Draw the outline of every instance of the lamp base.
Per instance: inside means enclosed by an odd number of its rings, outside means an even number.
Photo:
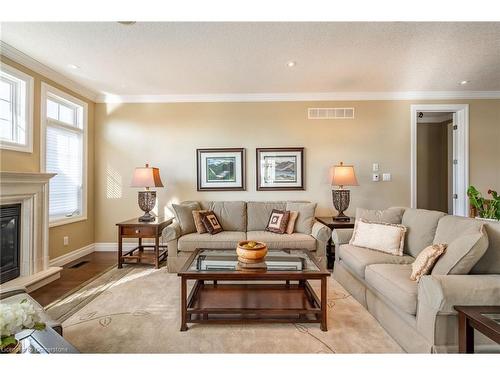
[[[150,212],[154,207],[156,203],[156,191],[142,191],[138,193],[138,202],[139,206],[144,213],[145,214],[138,219],[141,222],[151,222],[155,220],[155,216],[150,213]]]
[[[150,222],[155,221],[156,217],[149,212],[146,212],[143,216],[139,217],[138,220],[140,222]]]
[[[337,190],[333,190],[332,193],[333,204],[335,208],[338,212],[338,215],[333,217],[334,220],[341,221],[348,221],[351,219],[343,213],[349,207],[350,197],[350,190],[339,189]]]

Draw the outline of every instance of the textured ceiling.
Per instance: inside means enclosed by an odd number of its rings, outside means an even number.
[[[126,26],[113,22],[100,23],[2,23],[0,36],[3,41],[75,81],[97,92],[119,95],[260,93],[347,92],[393,91],[459,91],[463,90],[500,91],[500,23],[142,23]],[[290,69],[286,64],[290,60],[296,61],[296,66]],[[77,70],[68,69],[68,63],[80,66]],[[463,87],[457,83],[469,79],[469,84]]]

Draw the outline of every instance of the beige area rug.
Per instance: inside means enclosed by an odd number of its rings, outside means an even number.
[[[48,307],[48,313],[54,318],[63,320],[64,337],[82,352],[87,353],[398,353],[403,351],[369,313],[335,281],[330,276],[328,295],[328,332],[322,332],[317,324],[286,324],[210,325],[190,324],[188,332],[180,332],[180,283],[176,274],[169,274],[164,266],[160,270],[130,266],[120,270],[113,269],[89,283],[82,288]],[[313,282],[313,287],[318,291],[319,286]]]

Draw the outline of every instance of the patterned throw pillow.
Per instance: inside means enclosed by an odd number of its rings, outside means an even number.
[[[265,230],[271,232],[280,234],[284,234],[287,228],[288,223],[289,219],[290,213],[289,211],[284,211],[273,209],[273,210],[269,218],[267,226]]]
[[[288,224],[286,229],[286,233],[289,234],[290,234],[294,233],[295,223],[297,219],[298,215],[298,211],[288,211],[290,212]]]
[[[207,230],[202,222],[201,218],[201,214],[204,213],[208,212],[208,210],[193,210],[192,213],[197,233],[201,234],[206,233],[207,233]]]
[[[412,264],[412,271],[410,279],[418,282],[422,276],[429,274],[434,265],[442,254],[446,251],[447,244],[435,244],[427,247],[421,251],[415,260]]]
[[[208,232],[212,235],[223,231],[223,229],[213,211],[207,211],[209,212],[202,213],[201,216],[201,220],[205,227]]]

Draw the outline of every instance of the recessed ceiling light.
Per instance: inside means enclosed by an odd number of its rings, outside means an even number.
[[[289,66],[290,68],[295,66],[296,64],[296,62],[294,61],[288,61],[287,64],[288,68]]]
[[[127,26],[133,25],[137,22],[135,21],[118,21],[119,24]]]
[[[466,80],[462,80],[461,82],[460,80],[460,85],[466,85],[471,81]]]
[[[79,66],[78,66],[74,64],[68,64],[67,67],[74,70],[79,69]]]

